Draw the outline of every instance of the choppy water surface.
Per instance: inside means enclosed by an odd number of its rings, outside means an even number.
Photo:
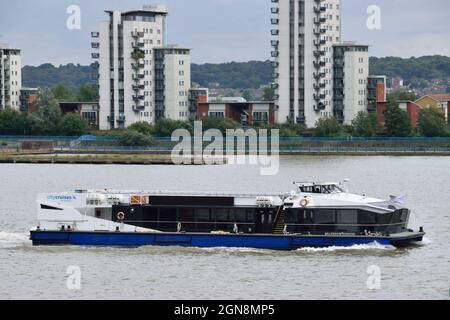
[[[25,298],[34,299],[90,299],[94,298],[121,299],[361,299],[448,299],[450,291],[450,161],[444,157],[283,157],[279,175],[266,177],[259,174],[259,168],[252,166],[102,166],[56,165],[0,165],[0,298],[7,299]],[[386,198],[390,195],[408,195],[408,205],[412,208],[411,227],[423,226],[428,234],[424,243],[408,249],[396,249],[375,244],[350,248],[304,249],[293,252],[280,252],[245,249],[212,249],[147,247],[135,249],[69,247],[32,247],[28,239],[27,231],[35,222],[35,195],[40,192],[57,192],[83,187],[129,189],[263,192],[290,191],[294,180],[336,181],[349,177],[351,191]],[[373,291],[367,288],[367,267],[377,265],[382,272],[381,289]],[[81,270],[81,290],[68,290],[66,284],[68,266],[78,266]]]

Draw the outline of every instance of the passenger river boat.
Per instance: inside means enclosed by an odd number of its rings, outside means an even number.
[[[421,241],[425,234],[422,227],[416,231],[408,228],[410,212],[396,196],[385,200],[349,193],[343,190],[341,183],[295,183],[296,190],[285,194],[232,194],[220,193],[119,191],[107,190],[79,190],[57,194],[43,194],[38,197],[38,214],[37,225],[29,232],[33,245],[123,246],[129,247],[150,246],[229,247],[286,250],[294,250],[306,247],[350,246],[377,243],[383,245],[402,246]]]

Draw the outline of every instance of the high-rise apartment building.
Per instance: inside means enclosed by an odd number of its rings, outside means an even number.
[[[21,103],[20,99],[21,95],[21,87],[22,83],[21,74],[21,58],[19,49],[12,49],[8,46],[4,44],[0,44],[0,110],[4,109],[7,107],[18,110],[20,109]]]
[[[271,42],[272,46],[273,70],[277,116],[277,123],[293,122],[304,124],[312,128],[319,118],[333,116],[333,45],[341,42],[341,0],[271,0],[273,6],[271,10],[273,16],[271,20],[273,27],[271,33],[274,38]]]
[[[369,47],[366,45],[361,45],[351,42],[334,45],[333,58],[334,69],[333,74],[334,79],[333,82],[333,115],[339,122],[350,125],[359,112],[364,112],[368,111],[368,87],[369,65]]]
[[[142,9],[124,12],[114,11],[105,11],[109,16],[109,20],[100,23],[99,32],[93,32],[92,48],[98,51],[93,53],[93,59],[98,59],[100,103],[100,130],[107,130],[127,127],[134,123],[142,121],[152,123],[164,117],[174,117],[186,113],[186,120],[188,116],[188,93],[185,100],[180,97],[173,97],[174,93],[188,91],[190,86],[190,71],[189,50],[181,50],[172,52],[165,49],[165,22],[168,12],[165,6],[157,5],[155,6],[146,6]],[[165,58],[161,66],[160,61],[161,52]],[[163,71],[163,79],[155,77]],[[183,65],[173,66],[183,60]],[[183,51],[183,55],[177,53]],[[164,101],[159,100],[164,97]]]
[[[156,121],[165,118],[185,121],[189,120],[189,96],[191,73],[190,49],[180,48],[175,45],[154,49],[155,65],[155,109]]]

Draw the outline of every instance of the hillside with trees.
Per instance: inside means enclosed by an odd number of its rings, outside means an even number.
[[[234,62],[218,64],[192,64],[192,81],[203,87],[209,87],[215,84],[221,88],[250,89],[265,86],[271,82],[271,62],[267,61]],[[448,83],[448,90],[450,90],[450,57],[436,55],[405,59],[394,57],[377,58],[373,56],[370,61],[371,74],[384,75],[391,77],[400,77],[404,79],[406,85],[410,85],[414,88],[426,88],[433,80],[441,80]],[[50,88],[59,85],[63,85],[73,90],[77,90],[81,85],[95,83],[92,77],[96,72],[95,67],[70,64],[56,67],[51,64],[45,64],[38,67],[24,66],[23,71],[23,85],[27,87],[35,87]]]
[[[22,68],[22,78],[23,86],[26,87],[51,88],[60,85],[67,87],[72,90],[78,90],[82,85],[89,84],[95,84],[95,80],[93,79],[93,75],[96,74],[96,69],[92,66],[84,66],[72,64],[63,65],[56,67],[51,64],[44,64],[38,67],[30,66],[26,66]]]

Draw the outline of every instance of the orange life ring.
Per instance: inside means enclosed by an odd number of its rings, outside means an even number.
[[[123,212],[119,212],[117,215],[117,219],[120,221],[123,221],[125,218],[125,214]]]
[[[309,205],[309,201],[305,198],[306,199],[302,199],[300,202],[300,206],[304,208],[307,207],[308,203]]]

